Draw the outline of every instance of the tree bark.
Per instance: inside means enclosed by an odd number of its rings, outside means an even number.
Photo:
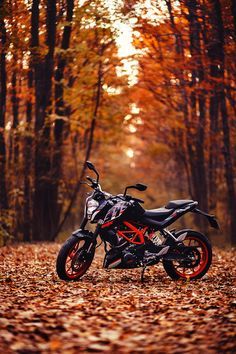
[[[231,241],[233,245],[236,245],[236,220],[235,216],[236,204],[236,200],[234,183],[234,179],[233,162],[231,150],[231,142],[229,124],[229,119],[226,102],[226,97],[224,83],[224,79],[225,71],[224,67],[225,65],[224,42],[224,27],[222,17],[222,12],[221,5],[219,0],[211,0],[213,16],[215,16],[216,32],[216,36],[218,49],[216,53],[219,72],[219,76],[221,79],[220,87],[218,89],[219,104],[220,108],[222,125],[223,135],[223,151],[225,166],[225,176],[227,188],[228,200],[229,211],[230,219],[230,229]]]
[[[35,80],[36,102],[35,127],[36,140],[35,155],[35,186],[33,212],[33,240],[46,240],[50,239],[54,227],[53,222],[53,212],[51,202],[53,194],[53,189],[51,175],[50,151],[51,147],[50,142],[50,131],[49,114],[51,113],[52,95],[52,84],[54,65],[55,36],[56,34],[56,2],[51,0],[47,0],[46,5],[46,43],[48,50],[44,60],[38,60],[35,66]]]
[[[13,119],[10,144],[10,152],[9,157],[12,159],[9,161],[10,165],[11,177],[12,175],[10,186],[11,190],[13,191],[11,200],[9,203],[11,207],[14,211],[14,218],[13,233],[16,240],[18,239],[19,230],[21,225],[20,224],[21,216],[20,218],[21,209],[19,206],[18,201],[19,179],[19,166],[20,168],[19,159],[19,145],[20,143],[18,127],[19,123],[19,101],[18,92],[19,88],[17,84],[18,78],[17,79],[18,70],[15,66],[13,69],[11,82],[12,86],[11,93],[12,113]],[[17,55],[14,55],[14,62],[17,63]]]
[[[219,157],[218,140],[218,132],[219,128],[218,119],[219,114],[218,96],[216,92],[212,92],[211,94],[209,110],[210,122],[210,137],[209,160],[209,183],[208,181],[209,189],[209,209],[211,212],[215,212],[217,205],[217,170]]]
[[[27,101],[26,112],[26,134],[24,140],[24,197],[23,220],[23,237],[25,242],[31,241],[32,237],[32,217],[31,213],[32,203],[32,195],[31,190],[32,185],[30,177],[32,172],[32,158],[31,160],[32,155],[31,153],[33,141],[32,136],[32,101],[30,96]],[[30,95],[31,96],[33,85],[33,78],[32,61],[31,59],[29,64],[28,81],[28,87]]]
[[[63,31],[61,47],[62,53],[58,55],[57,68],[55,75],[55,108],[56,118],[54,130],[54,147],[52,163],[52,172],[53,184],[54,192],[52,200],[52,209],[54,210],[53,221],[54,229],[52,233],[53,235],[55,233],[59,223],[60,219],[61,209],[61,205],[58,200],[59,187],[62,174],[62,158],[63,136],[63,131],[65,124],[65,118],[67,114],[67,109],[65,105],[64,98],[64,71],[66,67],[67,61],[66,55],[66,51],[69,47],[72,27],[71,23],[73,15],[74,4],[74,0],[67,0],[66,24]]]
[[[177,78],[178,78],[180,82],[181,92],[181,99],[182,101],[179,106],[179,110],[183,112],[183,120],[186,125],[186,131],[184,132],[180,131],[176,133],[177,139],[176,145],[174,149],[176,156],[176,161],[179,167],[183,163],[184,168],[186,173],[186,179],[188,187],[189,195],[193,196],[192,186],[192,182],[190,176],[190,166],[188,153],[191,149],[191,145],[188,142],[190,135],[189,127],[188,104],[187,94],[186,92],[183,71],[177,67],[175,74]],[[173,9],[171,0],[165,0],[167,7],[170,19],[171,27],[175,36],[175,51],[177,56],[181,56],[181,59],[184,63],[184,53],[183,42],[181,34],[177,29],[173,12]],[[180,168],[180,174],[183,173]]]
[[[185,88],[186,84],[182,70],[176,69],[176,75],[179,79],[181,88],[182,103],[180,108],[183,112],[184,120],[186,126],[185,139],[182,139],[183,151],[183,158],[186,171],[190,195],[194,199],[199,200],[201,206],[206,210],[208,209],[207,200],[207,183],[205,165],[204,143],[205,137],[205,123],[206,119],[204,91],[196,89],[197,83],[202,81],[204,79],[203,70],[201,59],[200,34],[200,25],[198,21],[197,6],[197,1],[186,1],[186,5],[189,11],[188,17],[189,25],[190,46],[191,54],[193,59],[192,78],[191,87],[192,85],[192,92],[189,96]],[[181,55],[182,63],[185,60],[184,55],[182,38],[176,27],[173,12],[171,0],[166,0],[166,4],[168,9],[171,26],[175,36],[175,44],[177,56]]]
[[[31,54],[29,63],[28,80],[29,98],[28,96],[26,107],[26,134],[24,142],[24,199],[23,222],[23,233],[24,241],[28,242],[31,241],[32,237],[32,182],[30,178],[32,170],[32,146],[34,142],[32,135],[33,134],[32,123],[33,106],[31,97],[33,92],[34,80],[34,73],[37,69],[39,38],[39,6],[40,0],[33,0],[31,11],[31,31],[30,48]]]
[[[0,65],[0,172],[0,210],[4,209],[8,209],[8,201],[6,185],[6,149],[4,132],[5,130],[5,122],[6,104],[7,84],[6,61],[6,41],[7,43],[6,29],[3,15],[4,9],[4,1],[0,6],[0,10],[1,14],[0,19],[0,38],[1,42]]]
[[[191,81],[192,93],[190,94],[191,110],[191,126],[194,131],[191,138],[191,144],[193,145],[192,152],[191,161],[193,180],[193,185],[194,199],[198,200],[200,205],[204,210],[208,211],[208,194],[206,170],[205,155],[204,151],[206,114],[205,110],[205,91],[200,87],[201,83],[204,79],[204,70],[201,58],[201,51],[200,34],[201,28],[198,15],[198,5],[197,1],[191,1],[187,0],[186,3],[188,10],[189,31],[190,39],[190,50],[192,58],[192,83]]]
[[[233,18],[234,28],[234,35],[236,39],[236,2],[235,0],[231,0],[231,9]]]
[[[19,120],[19,99],[17,95],[17,69],[14,69],[12,75],[12,93],[11,100],[12,104],[13,124],[12,126],[13,130],[14,137],[13,138],[13,148],[14,152],[13,156],[13,160],[14,168],[13,166],[14,171],[14,175],[17,170],[17,166],[19,157],[19,142],[17,128],[18,130]],[[16,57],[15,55],[15,60],[17,60]]]
[[[217,169],[220,151],[219,150],[219,103],[220,99],[219,94],[221,85],[218,80],[222,77],[222,68],[218,66],[218,58],[221,56],[219,52],[219,42],[216,17],[214,13],[214,5],[210,4],[210,8],[208,8],[209,13],[208,14],[209,21],[208,26],[208,37],[206,45],[207,49],[207,53],[210,63],[210,82],[211,86],[210,93],[210,103],[209,107],[210,127],[209,167],[209,206],[210,210],[214,212],[217,206]]]
[[[236,245],[236,220],[235,216],[236,204],[235,192],[234,181],[234,175],[232,159],[231,152],[231,143],[230,139],[229,120],[226,103],[225,93],[222,92],[220,97],[221,113],[223,132],[223,136],[224,148],[223,152],[225,163],[225,175],[227,186],[228,196],[228,200],[230,219],[230,231],[231,241],[232,245]]]

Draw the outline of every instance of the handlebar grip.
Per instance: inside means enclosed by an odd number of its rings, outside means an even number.
[[[94,179],[89,176],[86,176],[86,179],[90,181],[92,184],[94,181]]]

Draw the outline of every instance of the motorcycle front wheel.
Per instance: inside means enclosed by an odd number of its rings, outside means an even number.
[[[89,268],[93,260],[95,251],[95,245],[91,243],[91,241],[80,239],[72,235],[62,246],[59,252],[56,263],[56,270],[58,275],[60,279],[68,281],[75,281],[80,279],[85,273]]]
[[[196,231],[189,230],[186,237],[184,241],[183,240],[184,250],[182,247],[181,254],[183,251],[187,258],[180,260],[167,260],[163,259],[163,265],[166,272],[173,280],[184,279],[194,280],[202,278],[206,274],[210,267],[212,260],[212,248],[208,238],[204,235]],[[175,251],[177,256],[180,251],[176,247]]]

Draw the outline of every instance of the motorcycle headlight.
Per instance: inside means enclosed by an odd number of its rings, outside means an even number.
[[[87,201],[87,206],[86,210],[88,219],[90,219],[94,211],[98,208],[99,204],[99,202],[93,199],[91,199]]]

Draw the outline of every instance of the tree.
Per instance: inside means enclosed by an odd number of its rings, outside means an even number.
[[[172,151],[176,162],[181,161],[176,166],[176,174],[182,169],[181,162],[183,160],[186,171],[186,175],[191,197],[198,200],[201,207],[207,210],[209,205],[211,210],[215,213],[222,199],[217,193],[223,173],[222,162],[223,156],[225,161],[225,184],[227,191],[231,224],[231,235],[235,234],[233,225],[235,221],[233,214],[235,209],[234,170],[232,152],[235,145],[231,140],[231,136],[235,136],[235,131],[229,113],[235,115],[234,103],[235,105],[234,91],[231,87],[231,83],[235,80],[235,69],[233,65],[233,50],[232,35],[234,31],[233,22],[224,21],[230,9],[226,6],[223,13],[219,3],[195,1],[182,1],[179,6],[170,1],[166,1],[169,18],[164,15],[162,19],[145,19],[145,12],[138,15],[139,23],[136,28],[141,35],[135,37],[134,43],[138,49],[146,49],[146,53],[139,55],[140,71],[137,92],[134,98],[143,111],[142,118],[146,130],[140,132],[144,135],[150,125],[156,132],[158,141],[165,142]],[[232,6],[229,19],[234,19]],[[153,100],[149,99],[147,95],[151,95]],[[182,182],[184,177],[179,175]],[[168,104],[169,110],[165,111]],[[149,122],[145,121],[149,116]]]
[[[52,89],[54,65],[54,57],[56,33],[56,1],[47,0],[46,5],[46,55],[35,64],[35,92],[36,96],[35,119],[35,132],[36,136],[35,147],[35,182],[33,208],[33,240],[46,240],[50,238],[55,227],[53,218],[54,210],[52,209],[53,189],[51,170],[50,151],[51,147],[50,138],[50,126],[49,117],[52,110]]]
[[[225,35],[223,22],[221,5],[219,0],[210,1],[212,13],[213,19],[214,17],[213,29],[215,33],[215,37],[214,37],[216,44],[215,60],[217,61],[218,69],[218,76],[221,81],[220,87],[217,87],[217,91],[219,101],[218,102],[220,109],[222,123],[223,139],[223,152],[225,163],[225,175],[227,186],[228,197],[228,201],[230,216],[230,228],[231,240],[232,244],[236,245],[236,220],[235,216],[236,204],[236,199],[234,183],[234,177],[233,164],[231,152],[231,145],[229,119],[226,99],[224,83],[225,75],[225,55],[224,51]]]
[[[6,155],[5,134],[4,135],[5,128],[6,102],[7,90],[7,81],[6,62],[7,42],[7,38],[5,21],[6,11],[7,11],[6,6],[6,1],[2,1],[0,5],[0,36],[1,42],[0,71],[1,75],[0,82],[0,171],[1,169],[0,178],[0,210],[6,210],[8,207],[8,203],[6,183]]]
[[[117,79],[116,68],[117,60],[117,50],[114,39],[114,34],[111,30],[111,26],[108,12],[106,7],[99,1],[85,3],[83,6],[83,12],[77,13],[75,19],[75,25],[72,39],[74,44],[75,59],[71,63],[69,60],[69,68],[73,67],[73,84],[64,88],[65,98],[70,105],[71,112],[69,122],[70,135],[74,135],[74,142],[79,141],[78,153],[76,147],[77,143],[75,143],[75,154],[80,154],[82,156],[82,166],[78,174],[77,180],[72,184],[73,188],[73,192],[69,197],[69,203],[66,209],[63,211],[61,220],[58,227],[52,237],[53,240],[58,235],[69,216],[78,194],[81,189],[81,181],[84,176],[86,168],[85,161],[89,159],[93,149],[96,136],[97,124],[101,127],[103,118],[106,114],[107,109],[105,99],[104,86],[112,85],[123,84],[123,79]],[[57,113],[66,115],[65,103],[61,101]],[[62,129],[65,121],[61,121],[58,127]],[[59,92],[62,93],[62,87],[58,88]],[[60,138],[62,138],[62,130],[60,130]],[[56,143],[57,148],[63,147]],[[60,154],[60,161],[63,161],[61,153]],[[64,148],[64,156],[66,152]]]
[[[33,88],[36,87],[35,77],[37,72],[38,67],[39,55],[39,8],[40,0],[33,0],[31,10],[31,19],[30,23],[31,27],[30,36],[30,55],[28,72],[27,76],[27,80],[29,96],[27,99],[26,116],[26,128],[24,144],[24,157],[25,155],[24,164],[24,206],[23,227],[24,241],[30,241],[32,238],[32,191],[31,193],[32,185],[32,180],[30,176],[32,172],[32,156],[33,132],[32,120],[33,112],[33,101],[34,93]]]
[[[54,228],[52,231],[51,237],[54,237],[58,227],[60,219],[61,209],[61,204],[59,200],[59,185],[62,178],[62,163],[63,153],[62,149],[63,145],[63,131],[65,124],[65,120],[67,116],[67,109],[64,98],[64,74],[67,62],[67,52],[70,45],[70,41],[72,28],[72,21],[74,5],[74,0],[67,0],[66,5],[66,23],[64,27],[62,36],[61,45],[61,49],[57,57],[57,68],[55,72],[55,111],[56,117],[54,131],[54,143],[52,165],[52,173],[53,181],[54,193],[52,197],[51,206],[53,211],[53,216],[54,220],[53,222]]]

